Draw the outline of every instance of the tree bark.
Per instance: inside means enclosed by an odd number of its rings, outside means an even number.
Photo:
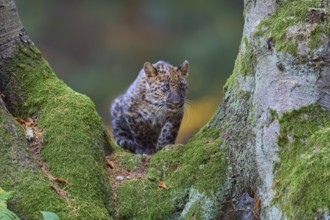
[[[2,64],[3,60],[7,58],[13,51],[15,47],[15,43],[18,38],[23,35],[24,31],[22,24],[18,16],[15,4],[13,1],[6,0],[2,0],[0,3],[0,12],[1,10],[0,17],[0,55],[1,53],[0,60],[0,64]]]

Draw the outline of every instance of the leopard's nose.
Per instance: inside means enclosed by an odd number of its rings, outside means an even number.
[[[181,107],[182,105],[182,98],[181,94],[180,94],[176,92],[171,92],[168,98],[168,102],[170,103],[170,108],[177,109]]]

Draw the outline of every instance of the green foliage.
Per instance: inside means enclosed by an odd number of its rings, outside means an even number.
[[[190,196],[197,195],[205,201],[213,199],[218,195],[226,193],[222,187],[227,178],[227,166],[228,148],[221,148],[221,141],[218,137],[220,131],[212,129],[201,132],[185,145],[180,146],[174,145],[167,146],[152,157],[148,173],[148,177],[153,176],[152,181],[145,179],[127,181],[117,187],[119,218],[128,218],[134,217],[138,219],[164,219],[169,217],[179,215],[186,206]],[[187,212],[194,207],[201,210],[201,215],[210,210],[216,210],[222,207],[215,207],[211,205],[203,210],[202,201],[199,207],[189,206]],[[163,181],[168,187],[168,191],[157,186],[159,181]]]
[[[43,215],[44,220],[60,220],[60,219],[56,213],[44,211],[41,211],[42,217]]]
[[[2,208],[6,208],[7,206],[7,201],[13,198],[14,197],[14,193],[13,191],[7,192],[3,191],[0,187],[0,207]]]
[[[15,214],[9,210],[5,208],[0,207],[0,219],[3,220],[19,220],[19,219],[16,214]]]
[[[330,182],[330,123],[329,112],[316,104],[312,104],[303,108],[289,112],[283,114],[279,121],[280,125],[280,131],[278,143],[281,148],[280,155],[281,163],[276,165],[275,187],[276,193],[274,197],[274,202],[279,204],[285,215],[291,219],[313,219],[323,214],[330,209],[330,192],[327,187]]]
[[[11,187],[16,183],[18,197],[14,209],[27,216],[31,219],[35,219],[40,214],[35,210],[50,210],[56,212],[62,219],[109,219],[110,202],[111,196],[108,181],[108,174],[105,166],[103,148],[107,144],[103,136],[103,127],[100,118],[95,110],[94,105],[88,97],[77,93],[72,90],[60,80],[55,75],[36,47],[31,45],[19,45],[13,57],[9,60],[3,72],[9,82],[7,89],[16,97],[17,102],[9,108],[13,115],[23,118],[30,116],[38,117],[38,128],[43,130],[43,141],[42,158],[47,164],[53,176],[66,179],[68,183],[63,189],[68,192],[68,198],[60,198],[49,186],[49,180],[38,170],[13,170],[14,180],[12,176],[0,181],[1,184]]]
[[[14,213],[7,209],[7,204],[8,200],[12,199],[14,196],[14,191],[6,192],[0,187],[0,219],[3,220],[19,220],[19,218]]]
[[[278,10],[269,17],[261,21],[258,27],[258,31],[254,34],[257,36],[262,36],[265,38],[272,38],[272,41],[278,51],[284,51],[288,52],[292,54],[296,54],[298,50],[298,43],[299,39],[296,37],[292,38],[287,36],[288,28],[297,25],[305,24],[306,15],[311,8],[318,8],[322,7],[321,1],[317,0],[289,0],[287,1],[282,1],[278,3]],[[319,24],[318,23],[316,27],[312,27],[310,35],[308,39],[306,39],[310,48],[313,49],[320,45],[323,42],[320,40],[322,34],[330,34],[329,21],[326,17],[326,21]]]

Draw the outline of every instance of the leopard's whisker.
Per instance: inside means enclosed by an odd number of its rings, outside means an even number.
[[[192,100],[188,99],[185,99],[184,105],[186,106],[186,105],[190,107],[192,106]]]

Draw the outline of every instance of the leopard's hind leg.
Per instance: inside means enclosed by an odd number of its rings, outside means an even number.
[[[115,140],[115,143],[121,146],[122,147],[127,149],[135,153],[136,149],[140,148],[138,144],[136,142],[125,119],[122,107],[122,103],[121,98],[120,96],[119,98],[115,99],[111,106],[110,112],[112,119],[112,128],[113,136]]]

